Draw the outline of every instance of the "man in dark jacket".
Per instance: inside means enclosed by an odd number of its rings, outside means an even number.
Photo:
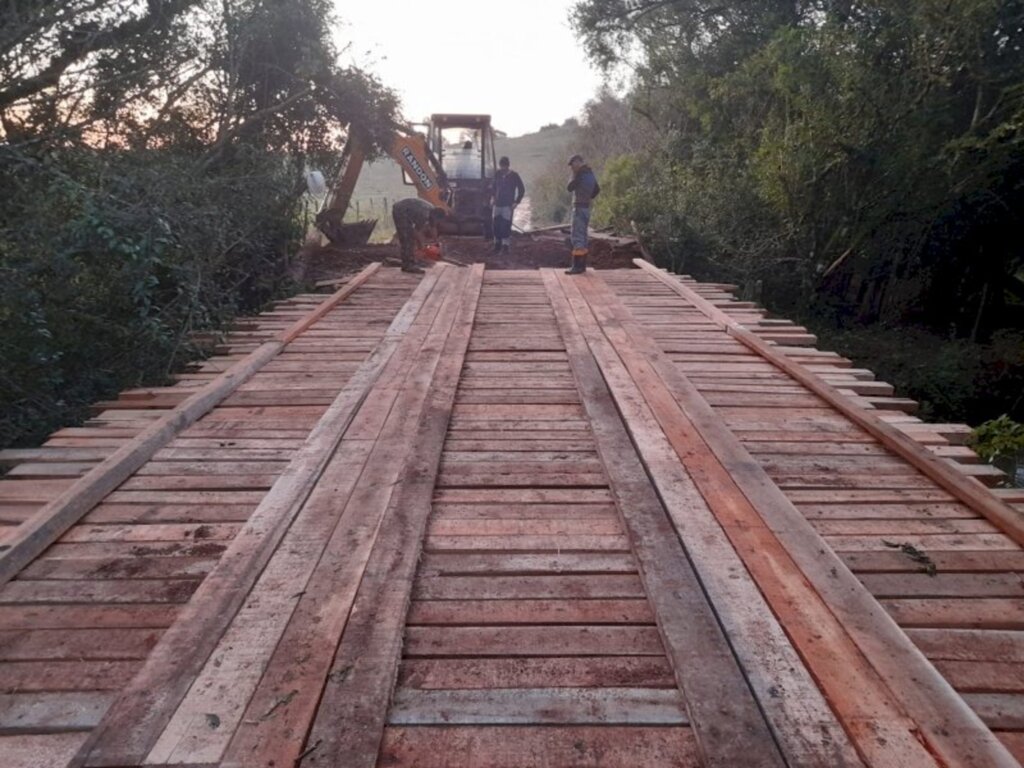
[[[499,161],[499,169],[496,173],[492,187],[492,203],[494,243],[494,252],[509,251],[511,239],[511,230],[514,211],[525,195],[525,187],[519,174],[510,169],[510,161],[508,157],[501,157]]]
[[[588,253],[588,229],[592,201],[598,194],[600,190],[595,174],[584,161],[581,155],[575,154],[569,161],[573,176],[566,189],[573,194],[573,215],[571,232],[572,254],[572,266],[565,274],[583,274],[586,270],[586,261]]]
[[[424,271],[415,264],[414,250],[438,239],[438,223],[446,217],[445,209],[434,206],[419,198],[408,198],[396,202],[392,207],[392,214],[401,248],[402,271],[416,273]]]

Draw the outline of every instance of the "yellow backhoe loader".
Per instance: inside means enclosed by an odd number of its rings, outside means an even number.
[[[420,198],[446,210],[449,215],[442,227],[442,233],[492,236],[489,208],[491,187],[496,167],[493,131],[489,115],[434,114],[426,124],[396,127],[388,153],[400,166],[405,183],[414,186]],[[366,156],[366,145],[358,130],[353,129],[345,146],[337,179],[316,219],[316,227],[333,243],[341,245],[359,245],[368,240],[377,220],[343,223]]]

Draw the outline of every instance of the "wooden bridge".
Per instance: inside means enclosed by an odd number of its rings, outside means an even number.
[[[963,427],[921,423],[887,385],[833,353],[816,350],[811,334],[732,297],[727,286],[700,284],[643,265],[571,278],[549,270],[491,272],[438,265],[421,280],[371,265],[331,297],[302,295],[253,320],[221,352],[170,387],[126,392],[83,427],[59,430],[42,448],[0,453],[13,468],[0,485],[0,761],[4,768],[143,765],[264,767],[783,766],[1013,766],[1024,756],[1024,490],[988,490],[997,478],[962,443]]]

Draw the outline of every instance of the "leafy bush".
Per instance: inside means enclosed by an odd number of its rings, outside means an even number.
[[[972,448],[981,456],[989,462],[999,458],[1015,459],[1019,456],[1024,454],[1024,425],[1011,419],[1008,415],[1004,414],[996,419],[990,420],[980,425],[973,431],[970,442]]]
[[[293,175],[281,160],[264,154],[238,159],[215,177],[196,175],[190,158],[171,152],[74,150],[52,151],[43,162],[6,152],[0,165],[0,183],[12,193],[0,200],[0,221],[8,223],[0,232],[0,355],[5,363],[0,379],[0,445],[37,438],[79,413],[83,405],[125,386],[158,380],[195,351],[188,342],[190,332],[219,326],[240,311],[253,309],[288,287],[286,255],[299,236]]]
[[[976,424],[995,417],[1007,410],[1013,418],[1024,419],[1024,334],[1005,330],[986,344],[941,336],[925,328],[899,328],[891,326],[872,326],[867,328],[839,329],[818,317],[806,323],[819,337],[821,348],[832,349],[854,360],[855,364],[872,370],[882,379],[894,385],[899,394],[918,400],[921,406],[920,416],[925,419]]]
[[[343,136],[354,127],[369,137],[371,158],[390,134],[397,110],[397,96],[368,74],[339,65],[329,0],[175,0],[69,0],[63,3],[0,4],[0,294],[0,445],[34,440],[78,415],[86,404],[126,386],[159,380],[191,353],[190,332],[220,326],[241,310],[251,310],[288,288],[288,258],[300,235],[302,172],[310,165],[336,170]]]

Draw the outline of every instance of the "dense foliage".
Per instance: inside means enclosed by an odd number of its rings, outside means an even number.
[[[996,333],[1020,346],[1024,324],[1024,249],[1015,233],[1024,201],[1024,6],[1020,0],[788,0],[712,3],[705,0],[581,0],[574,9],[575,28],[594,59],[605,67],[630,67],[633,78],[627,101],[655,130],[655,140],[643,148],[610,151],[600,158],[604,193],[596,213],[622,228],[636,220],[661,259],[675,268],[740,283],[746,292],[776,309],[850,328],[884,322],[887,334],[912,325],[940,343],[964,340],[988,344]],[[984,404],[976,391],[958,417],[995,416],[986,408],[1024,409],[1021,401]],[[609,126],[587,117],[585,132],[606,133]],[[1023,367],[1016,367],[1018,387],[1024,380]]]
[[[0,6],[0,222],[0,446],[41,435],[91,401],[129,384],[156,380],[190,352],[189,332],[217,326],[241,309],[253,308],[287,287],[289,255],[301,236],[302,177],[311,162],[330,169],[349,124],[358,123],[373,139],[383,136],[397,109],[394,94],[360,71],[340,67],[330,33],[329,0],[33,0]]]

